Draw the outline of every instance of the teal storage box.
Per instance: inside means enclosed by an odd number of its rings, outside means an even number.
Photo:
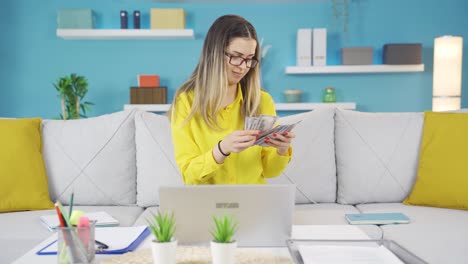
[[[95,19],[94,18],[92,9],[60,9],[58,13],[57,21],[59,29],[90,29],[94,28],[94,24]]]

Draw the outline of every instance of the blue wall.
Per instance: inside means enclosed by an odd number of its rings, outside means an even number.
[[[266,4],[215,4],[209,3],[175,4],[157,3],[145,0],[51,0],[47,1],[25,0],[8,0],[2,2],[0,13],[0,81],[0,116],[13,117],[38,116],[45,118],[55,118],[60,110],[60,103],[52,84],[58,77],[74,72],[87,77],[90,84],[87,100],[96,103],[90,117],[121,110],[129,101],[129,87],[137,84],[136,75],[140,73],[158,73],[161,77],[161,84],[169,87],[169,100],[171,100],[176,89],[192,71],[198,60],[204,37],[211,23],[220,15],[234,13],[244,16],[257,28],[259,37],[265,39],[265,43],[273,46],[264,62],[264,86],[278,103],[284,101],[282,90],[294,88],[304,90],[304,101],[319,102],[325,87],[332,86],[336,89],[338,101],[356,102],[360,111],[419,111],[431,109],[433,48],[433,38],[442,35],[455,35],[468,36],[467,0],[393,0],[352,0],[350,8],[349,29],[345,34],[332,18],[331,1],[314,1],[297,4],[276,3]],[[426,68],[422,73],[329,75],[284,75],[285,66],[295,65],[296,30],[303,27],[328,27],[328,64],[339,64],[339,48],[346,46],[373,46],[377,53],[375,61],[380,62],[378,58],[383,44],[388,43],[419,42],[423,44],[423,58]],[[139,10],[144,14],[143,26],[149,27],[147,11],[153,7],[183,7],[187,13],[187,28],[193,28],[196,34],[196,40],[143,41],[139,40],[115,41],[65,41],[55,36],[57,9],[89,7],[97,13],[97,28],[119,28],[119,11],[123,9],[128,11]],[[463,75],[463,107],[468,107],[468,55],[465,54]],[[468,41],[465,37],[465,53]]]

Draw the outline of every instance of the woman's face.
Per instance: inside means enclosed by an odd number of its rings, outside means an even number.
[[[257,44],[256,40],[251,38],[242,38],[234,38],[226,48],[225,53],[225,59],[227,71],[228,81],[228,85],[235,85],[247,74],[250,69],[248,66],[256,65],[256,62],[250,60],[255,56],[255,52]]]

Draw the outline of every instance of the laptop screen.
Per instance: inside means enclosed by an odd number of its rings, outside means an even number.
[[[295,194],[295,185],[276,185],[209,185],[174,187],[161,187],[159,192],[160,196],[160,212],[173,212],[175,217],[176,225],[175,237],[181,245],[208,244],[213,239],[210,233],[214,228],[213,216],[231,215],[238,224],[238,229],[234,237],[240,247],[271,247],[284,246],[291,233]]]

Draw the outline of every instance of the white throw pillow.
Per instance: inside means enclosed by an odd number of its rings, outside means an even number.
[[[144,207],[155,206],[159,205],[159,187],[164,186],[184,186],[183,181],[175,161],[170,123],[168,117],[164,115],[159,115],[147,112],[138,111],[135,117],[137,157],[137,205]]]
[[[74,192],[74,202],[78,205],[132,205],[136,203],[136,177],[134,111],[123,111],[115,113],[92,118],[75,120],[44,120],[42,124],[43,142],[43,152],[49,183],[49,189],[52,201],[57,200],[68,205],[70,193]]]
[[[382,202],[402,202],[411,190],[416,178],[419,158],[419,153],[423,127],[423,113],[368,113],[346,110],[337,110],[335,118],[335,135],[337,170],[338,187],[337,202],[343,204],[375,203]]]
[[[328,203],[336,201],[336,175],[334,137],[334,108],[324,108],[308,112],[279,118],[279,124],[291,124],[296,122],[302,120],[294,129],[296,136],[292,143],[293,151],[293,155],[291,160],[287,167],[279,177],[268,179],[268,183],[278,184],[279,183],[291,183],[296,184],[296,204],[324,202]]]

